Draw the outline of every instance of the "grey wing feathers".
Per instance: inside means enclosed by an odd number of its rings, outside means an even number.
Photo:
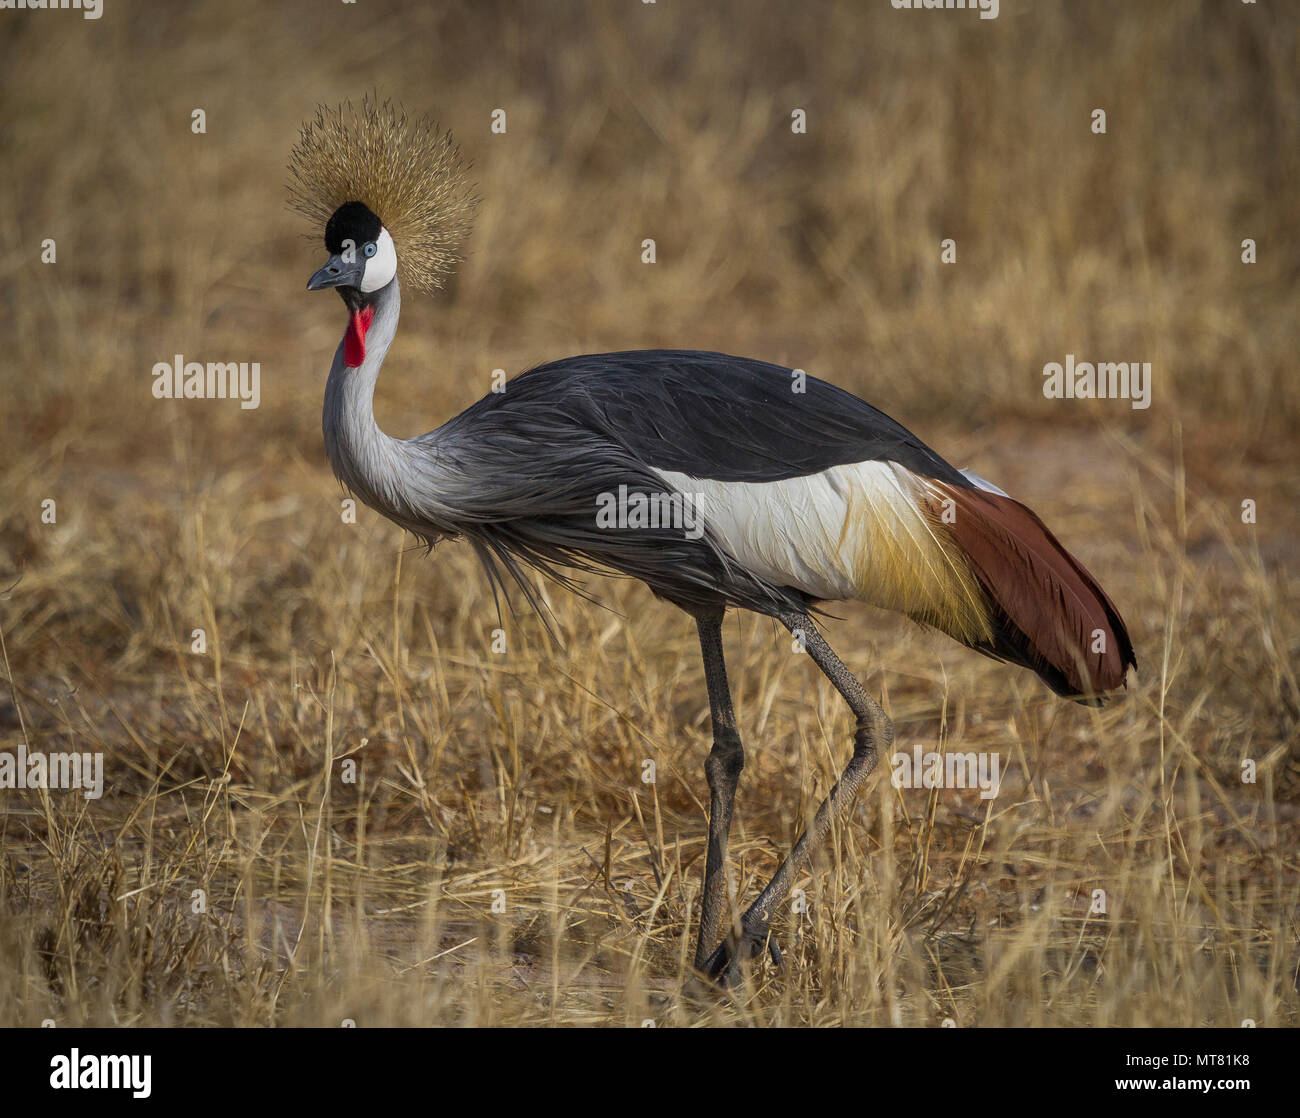
[[[673,527],[610,531],[596,527],[597,498],[626,484],[630,494],[663,492],[657,469],[724,481],[770,481],[812,473],[843,463],[887,458],[922,474],[968,488],[973,484],[896,422],[847,392],[808,376],[800,393],[790,370],[758,361],[693,351],[632,351],[570,358],[523,373],[430,435],[465,483],[446,495],[456,514],[452,530],[470,534],[485,561],[496,560],[518,579],[520,561],[572,586],[560,568],[617,571],[646,582],[657,593],[685,607],[722,601],[767,613],[808,604],[801,590],[774,585],[737,565],[708,534],[694,541]]]
[[[468,418],[479,408],[517,410],[525,417],[537,408],[562,407],[572,419],[618,442],[644,464],[697,477],[728,481],[770,481],[809,474],[845,463],[885,459],[897,462],[916,473],[967,487],[964,477],[900,424],[850,393],[811,376],[796,379],[793,370],[760,361],[701,351],[649,350],[580,356],[538,367],[509,382],[506,392],[486,399],[464,414]]]

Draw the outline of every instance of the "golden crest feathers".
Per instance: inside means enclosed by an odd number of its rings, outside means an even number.
[[[361,201],[377,215],[394,240],[402,281],[415,289],[429,292],[441,287],[460,259],[459,248],[470,230],[477,199],[467,178],[469,167],[450,134],[425,117],[413,119],[390,100],[380,102],[368,95],[357,108],[349,101],[334,108],[318,106],[315,118],[305,123],[288,160],[290,205],[322,231],[333,212],[346,201]]]

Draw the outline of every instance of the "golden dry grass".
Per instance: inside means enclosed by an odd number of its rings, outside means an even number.
[[[696,1023],[1060,1025],[1296,1024],[1300,817],[1296,509],[1298,74],[1296,17],[1273,6],[1004,3],[998,20],[870,5],[341,5],[219,3],[138,8],[109,0],[103,20],[50,12],[3,20],[0,276],[6,295],[0,489],[0,747],[104,752],[106,795],[0,791],[0,1023],[553,1024]],[[483,203],[465,268],[436,302],[412,298],[376,402],[381,426],[401,436],[432,427],[488,390],[491,374],[578,352],[660,345],[721,349],[800,366],[860,393],[1035,508],[1108,587],[1133,631],[1142,669],[1125,698],[1099,713],[1058,702],[1032,679],[867,608],[843,607],[827,636],[893,714],[900,746],[997,751],[1008,774],[999,798],[872,785],[801,886],[810,908],[778,923],[789,966],[737,999],[700,998],[683,989],[703,853],[707,709],[692,624],[635,584],[591,581],[606,609],[551,593],[561,650],[531,616],[506,617],[507,652],[490,650],[497,611],[465,547],[447,544],[427,560],[369,511],[344,525],[319,438],[320,393],[342,320],[336,301],[301,291],[322,253],[284,206],[284,157],[313,106],[376,89],[450,126],[472,159]],[[770,621],[731,618],[727,638],[747,756],[732,850],[738,888],[748,897],[773,869],[847,756],[851,722],[832,691]],[[1039,369],[1064,355],[1154,363],[1153,407],[1044,400]],[[173,356],[261,362],[262,405],[152,399],[150,368]],[[941,238],[957,238],[959,264],[939,264]],[[507,135],[488,133],[493,108],[508,110]],[[642,238],[656,238],[659,263],[640,264]],[[1259,263],[1240,263],[1242,238],[1257,239]],[[1087,128],[1097,106],[1110,116],[1106,137]],[[808,110],[808,134],[789,131],[794,107]],[[192,109],[206,109],[207,135],[190,133]]]

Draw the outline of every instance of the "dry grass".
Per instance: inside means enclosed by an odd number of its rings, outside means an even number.
[[[1300,816],[1295,441],[1300,414],[1294,205],[1299,97],[1295,16],[1266,6],[1003,3],[999,19],[854,5],[449,5],[192,4],[134,10],[111,2],[95,23],[65,11],[5,21],[0,244],[6,365],[0,469],[0,571],[1,747],[104,752],[106,794],[0,792],[0,1023],[452,1024],[809,1023],[1024,1025],[1296,1024]],[[372,513],[343,525],[316,421],[340,308],[300,289],[322,255],[284,207],[284,157],[314,104],[378,89],[454,128],[485,198],[465,268],[437,301],[412,299],[376,403],[381,425],[402,436],[430,427],[488,390],[491,375],[570,353],[658,344],[716,348],[798,365],[866,395],[939,448],[1035,506],[1115,596],[1134,634],[1142,671],[1126,697],[1100,714],[1057,702],[1032,679],[866,608],[845,608],[827,635],[894,715],[899,746],[997,751],[1008,773],[999,798],[873,785],[802,885],[810,908],[779,923],[789,965],[738,999],[695,998],[683,985],[702,860],[707,709],[691,624],[632,583],[592,582],[607,611],[556,593],[557,650],[532,616],[506,617],[507,653],[490,651],[498,614],[465,548],[449,544],[427,561]],[[747,757],[732,853],[745,896],[771,872],[847,755],[850,720],[827,685],[768,620],[742,616],[726,630]],[[1153,407],[1044,401],[1039,369],[1066,354],[1155,364]],[[150,369],[173,356],[262,363],[262,406],[153,400]],[[938,241],[956,237],[960,263],[939,265]],[[488,134],[489,111],[508,109],[507,135]],[[1105,138],[1087,130],[1094,106],[1110,114]],[[809,134],[790,133],[791,108],[808,109]],[[659,264],[640,264],[641,238],[657,239]],[[1240,264],[1242,238],[1258,240],[1259,264]],[[43,238],[57,240],[58,264],[38,262]],[[190,134],[193,108],[207,110],[207,135]],[[1258,524],[1241,524],[1242,499],[1258,501]]]

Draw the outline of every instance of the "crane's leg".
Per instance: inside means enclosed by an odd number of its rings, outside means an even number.
[[[700,640],[710,704],[713,733],[713,744],[705,765],[710,797],[709,831],[699,933],[694,965],[699,968],[724,938],[724,928],[731,923],[731,901],[727,891],[726,855],[736,789],[744,761],[743,749],[736,725],[724,661],[722,634],[723,609],[695,614]]]
[[[815,847],[823,841],[834,820],[849,807],[866,778],[872,773],[880,752],[888,752],[893,742],[893,723],[821,637],[806,613],[792,613],[778,618],[793,634],[803,633],[805,648],[851,708],[857,720],[852,757],[835,786],[817,810],[811,827],[800,836],[795,846],[753,904],[743,914],[740,940],[723,941],[701,968],[712,977],[734,985],[740,976],[739,966],[742,956],[754,957],[768,944],[768,928],[775,910],[787,896],[794,880],[805,868]]]

